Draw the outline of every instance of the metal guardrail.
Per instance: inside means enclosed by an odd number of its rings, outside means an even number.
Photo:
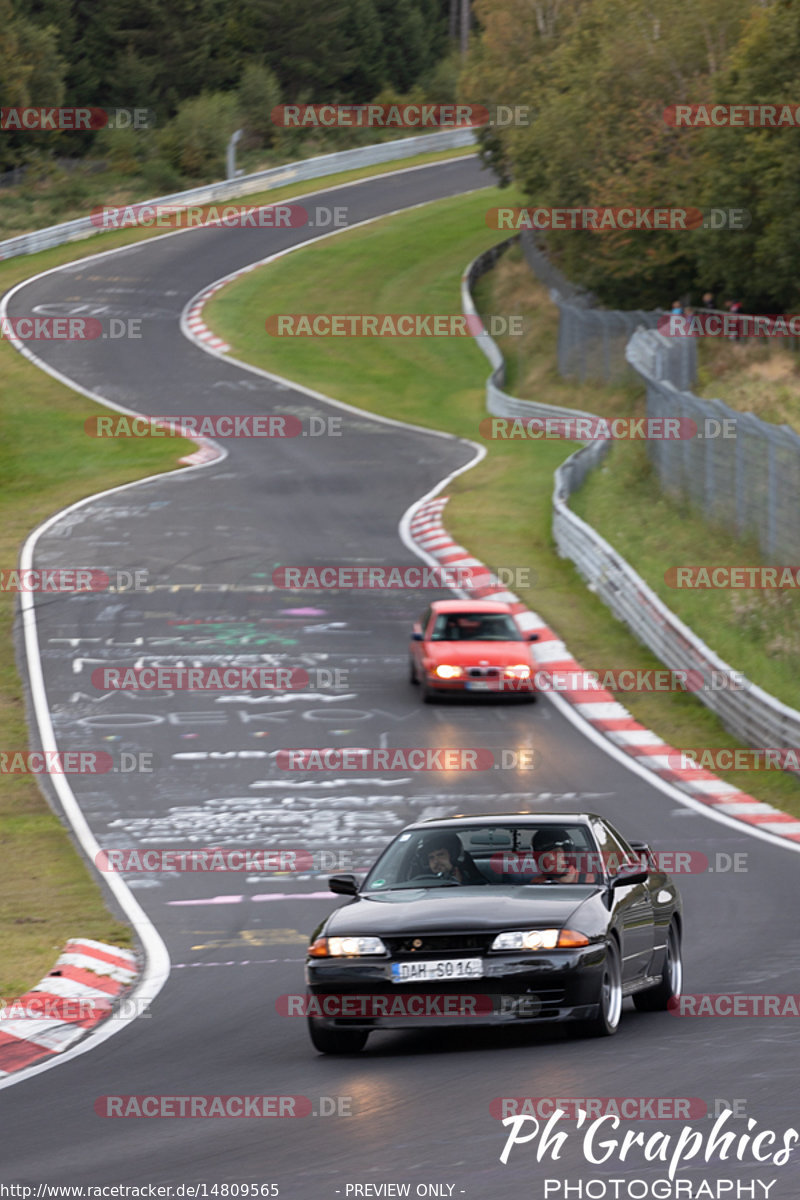
[[[456,129],[386,142],[316,157],[145,201],[135,201],[136,205],[170,205],[182,207],[217,203],[265,191],[288,184],[322,177],[342,171],[399,160],[427,152],[473,146],[477,140],[472,129]],[[0,259],[35,253],[69,242],[83,239],[103,231],[87,216],[22,235],[0,242]]]
[[[666,666],[674,670],[692,670],[702,676],[704,686],[694,694],[719,717],[725,728],[746,744],[756,747],[792,749],[800,745],[800,713],[755,685],[718,656],[660,600],[658,596],[610,544],[568,507],[569,498],[608,453],[610,441],[591,441],[572,455],[556,469],[553,497],[553,535],[559,555],[570,559],[587,585],[612,611]],[[508,417],[596,415],[511,397],[498,388],[503,376],[503,354],[487,332],[477,342],[494,368],[487,384],[487,407],[491,413]],[[476,314],[470,288],[516,240],[512,239],[474,260],[462,275],[462,305],[466,314]],[[659,335],[641,331],[646,338]]]
[[[487,411],[494,416],[528,419],[533,416],[542,417],[563,417],[566,412],[576,418],[584,417],[593,418],[593,414],[577,409],[566,410],[560,407],[516,398],[502,390],[505,379],[505,363],[501,350],[487,332],[478,338],[478,344],[494,368],[486,384],[486,399]],[[496,265],[497,261],[514,245],[520,241],[518,234],[502,243],[490,248],[469,264],[462,277],[462,306],[465,313],[473,316],[478,315],[472,296],[472,289],[479,279]]]

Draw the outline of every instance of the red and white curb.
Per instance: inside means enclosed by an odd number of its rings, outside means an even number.
[[[642,766],[721,814],[757,827],[766,833],[800,843],[800,821],[721,780],[704,768],[677,768],[670,765],[670,757],[682,754],[635,720],[612,693],[597,685],[564,690],[558,692],[589,724]],[[491,598],[509,603],[521,630],[539,633],[534,652],[538,663],[549,670],[577,675],[583,670],[557,635],[463,547],[456,544],[442,525],[442,512],[449,498],[439,497],[421,504],[410,521],[410,536],[417,546],[446,566],[487,570],[487,584],[466,589],[473,596]]]
[[[50,974],[24,995],[7,1000],[0,1010],[0,1078],[64,1051],[110,1015],[114,1002],[130,989],[139,972],[136,956],[130,951],[87,939],[69,939]],[[39,1012],[47,1014],[49,1008],[55,1015],[37,1016]],[[80,1000],[92,1002],[81,1005]]]
[[[224,457],[224,453],[219,445],[212,440],[199,436],[191,435],[186,439],[194,442],[198,446],[197,450],[179,459],[180,463],[194,466],[212,462],[220,458]],[[181,422],[172,422],[156,420],[151,423],[158,428],[173,428]]]
[[[197,297],[188,312],[186,318],[186,325],[195,339],[222,353],[228,352],[231,348],[224,340],[216,335],[205,323],[202,318],[202,310],[207,300],[225,284],[219,282],[212,285]]]

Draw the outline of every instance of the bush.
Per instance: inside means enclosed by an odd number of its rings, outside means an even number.
[[[179,172],[168,162],[161,158],[154,158],[142,164],[138,173],[140,177],[152,191],[153,195],[169,194],[184,190],[184,181]]]
[[[156,139],[161,156],[176,170],[189,177],[224,177],[226,149],[229,139],[240,123],[240,113],[235,95],[217,92],[204,94],[182,102],[176,115],[157,135]]]
[[[281,101],[281,88],[276,76],[270,69],[261,64],[254,63],[245,67],[238,89],[239,108],[246,131],[262,146],[271,146],[275,142],[277,129],[271,118],[272,111]]]

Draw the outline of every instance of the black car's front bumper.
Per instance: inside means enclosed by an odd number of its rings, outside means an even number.
[[[603,943],[584,948],[549,951],[494,954],[483,956],[484,976],[478,979],[392,983],[388,959],[309,959],[305,970],[309,996],[305,1011],[325,1028],[365,1030],[534,1023],[587,1019],[597,1014],[605,952]],[[410,961],[407,957],[393,961]]]

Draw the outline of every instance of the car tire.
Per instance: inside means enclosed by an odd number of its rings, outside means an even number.
[[[317,1018],[309,1017],[308,1022],[309,1037],[315,1049],[322,1053],[331,1054],[354,1054],[360,1052],[364,1047],[369,1036],[368,1032],[357,1030],[332,1030],[323,1026]]]
[[[674,920],[669,927],[665,959],[659,983],[655,986],[634,994],[633,1001],[637,1010],[647,1012],[667,1010],[681,993],[683,978],[682,951],[680,932],[677,924]]]
[[[603,969],[597,1015],[593,1019],[580,1022],[580,1031],[584,1036],[595,1037],[613,1036],[617,1031],[621,1015],[622,1001],[622,985],[620,952],[616,941],[612,939],[606,945],[606,957]]]
[[[413,658],[409,657],[409,682],[414,685],[419,685],[419,679],[417,675],[415,664]]]
[[[423,702],[427,704],[433,703],[435,701],[436,697],[435,691],[431,688],[426,679],[422,678],[420,681],[421,693]]]

